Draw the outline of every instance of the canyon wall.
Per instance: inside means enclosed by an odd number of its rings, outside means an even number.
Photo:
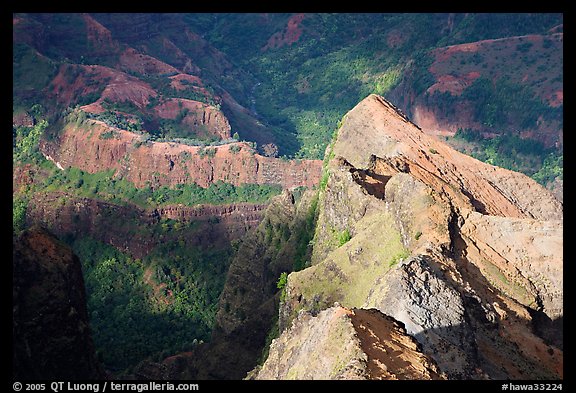
[[[88,120],[86,124],[79,127],[69,123],[58,137],[58,141],[42,141],[41,149],[45,156],[57,163],[63,168],[76,167],[91,173],[112,169],[116,171],[117,176],[133,182],[139,188],[149,185],[155,187],[189,183],[195,183],[202,187],[206,187],[218,181],[239,185],[246,183],[263,184],[280,184],[285,188],[292,188],[300,186],[312,187],[318,184],[321,170],[321,160],[286,160],[258,155],[247,143],[241,142],[211,147],[201,147],[169,142],[152,142],[140,143],[141,136],[130,132],[111,128],[100,122]]]

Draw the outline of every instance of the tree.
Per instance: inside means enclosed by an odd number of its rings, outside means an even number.
[[[272,143],[267,143],[269,144],[265,144],[262,146],[262,150],[265,156],[270,157],[274,157],[274,158],[278,157],[278,154],[279,150],[277,145]]]
[[[284,289],[287,284],[287,281],[288,273],[284,272],[282,272],[281,275],[280,275],[276,285],[278,289]]]
[[[240,137],[238,133],[238,132],[234,132],[233,136],[231,137],[237,141],[241,140],[240,139]]]
[[[34,124],[45,114],[45,110],[43,106],[40,104],[35,104],[29,109],[28,114],[33,117],[34,123]]]
[[[38,151],[38,146],[40,138],[49,123],[45,120],[41,120],[32,128],[26,133],[27,129],[24,127],[19,127],[17,130],[17,141],[13,153],[14,160],[20,161],[32,158]]]

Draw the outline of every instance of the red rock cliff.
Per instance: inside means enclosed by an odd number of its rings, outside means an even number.
[[[141,144],[139,135],[126,131],[111,128],[99,121],[89,121],[81,128],[68,124],[62,131],[57,142],[41,142],[41,149],[45,156],[64,168],[73,166],[91,173],[115,168],[117,175],[134,183],[136,187],[173,185],[185,183],[195,183],[202,187],[206,187],[219,180],[236,185],[248,183],[265,184],[280,184],[285,188],[293,188],[299,186],[311,187],[318,184],[321,172],[322,161],[318,160],[285,160],[261,156],[245,143],[238,143],[204,148],[168,142],[150,142]],[[104,138],[102,134],[113,131],[113,137]]]

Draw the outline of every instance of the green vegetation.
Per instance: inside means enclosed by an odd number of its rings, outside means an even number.
[[[389,263],[389,266],[392,267],[396,265],[399,262],[405,259],[410,255],[408,251],[409,250],[403,250],[393,256]]]
[[[562,18],[561,14],[525,13],[482,13],[480,14],[455,14],[454,22],[454,26],[451,33],[440,41],[440,45],[449,45],[476,41],[481,40],[529,34],[545,34],[553,27],[562,23]]]
[[[293,271],[298,271],[304,269],[306,266],[310,257],[313,240],[315,234],[317,221],[319,212],[318,207],[319,194],[317,191],[311,201],[308,209],[306,213],[305,219],[301,226],[296,227],[294,230],[295,231],[296,247],[293,266]]]
[[[281,290],[280,300],[282,303],[285,299],[286,295],[286,288],[288,277],[288,273],[286,272],[282,272],[276,284],[277,288]]]
[[[280,334],[279,329],[279,319],[274,317],[274,321],[269,331],[268,331],[262,353],[258,361],[258,365],[262,366],[268,358],[269,354],[270,346],[273,340],[279,337]]]
[[[186,89],[182,90],[177,90],[171,86],[172,80],[168,77],[171,75],[158,75],[152,76],[148,75],[146,76],[138,75],[139,78],[150,84],[152,88],[153,88],[165,98],[182,98],[201,102],[213,106],[218,106],[218,103],[213,98],[215,93],[212,87],[208,85],[209,86],[202,87],[208,92],[209,96],[200,91],[192,85],[190,85],[188,81],[184,80],[180,81],[185,85],[189,85]],[[151,106],[156,105],[154,99],[150,105]]]
[[[187,245],[180,241],[168,241],[158,246],[143,259],[135,259],[106,244],[97,241],[89,237],[78,237],[70,242],[82,263],[88,297],[88,308],[95,344],[107,368],[120,372],[126,371],[145,358],[157,360],[170,355],[191,349],[197,342],[208,340],[214,323],[219,295],[223,287],[225,274],[231,255],[231,249],[203,249]]]
[[[234,144],[235,145],[230,145],[229,150],[231,153],[235,154],[241,151],[242,147],[238,145]]]
[[[263,203],[273,196],[281,192],[281,185],[255,184],[244,184],[237,186],[219,181],[212,184],[208,188],[203,188],[195,184],[180,184],[172,188],[164,186],[153,189],[149,187],[137,188],[127,180],[115,178],[113,169],[92,174],[76,168],[71,167],[61,171],[54,168],[51,173],[40,187],[46,191],[63,191],[78,196],[100,199],[120,204],[135,204],[143,208],[148,208],[173,204],[183,204],[189,206],[200,204],[225,204],[239,202]]]
[[[284,289],[287,283],[287,281],[288,273],[284,272],[282,272],[276,284],[278,289]]]
[[[107,131],[101,134],[100,133],[99,139],[105,140],[114,138],[118,135],[116,131],[110,130],[111,131]]]
[[[346,229],[339,233],[338,236],[338,247],[339,247],[345,244],[351,239],[351,235],[347,227]]]
[[[480,160],[490,164],[521,172],[531,177],[544,186],[558,177],[563,180],[563,154],[551,148],[547,148],[539,141],[509,134],[505,134],[489,139],[484,138],[479,131],[468,129],[459,129],[454,138],[469,142],[473,147],[464,151]]]
[[[38,149],[40,138],[48,126],[48,122],[45,120],[39,120],[35,126],[31,127],[20,126],[22,127],[13,128],[13,164],[20,163],[38,162],[44,159]]]
[[[409,253],[403,245],[401,236],[395,226],[393,217],[387,212],[366,216],[355,225],[356,234],[345,245],[334,249],[320,262],[302,271],[290,273],[290,286],[297,293],[301,293],[304,300],[299,305],[309,311],[318,311],[331,306],[336,301],[346,307],[362,307],[366,301],[371,290],[379,287],[376,282],[385,273],[402,259],[407,257]],[[349,255],[358,249],[361,244],[362,264],[358,263]],[[297,306],[292,316],[296,316],[299,310]]]
[[[440,38],[441,17],[419,14],[307,14],[301,24],[303,32],[297,43],[262,51],[271,35],[284,29],[290,15],[284,14],[271,15],[266,24],[256,15],[240,15],[220,14],[187,18],[186,21],[203,34],[216,47],[224,52],[239,65],[250,72],[261,83],[252,91],[256,110],[272,129],[281,154],[301,158],[322,158],[331,133],[339,119],[362,99],[371,93],[388,94],[400,81],[404,70],[415,52],[421,53]],[[394,33],[398,28],[404,32],[397,42],[389,42],[386,38],[389,33]],[[248,93],[235,97],[249,108]],[[230,83],[225,80],[218,80],[227,90]]]
[[[27,107],[45,98],[42,95],[42,91],[56,75],[57,67],[55,63],[43,56],[39,56],[35,50],[26,44],[15,44],[13,48],[13,103],[14,107],[21,105]]]
[[[481,77],[475,80],[473,84],[463,92],[462,96],[458,100],[464,99],[474,102],[475,114],[475,120],[489,128],[500,128],[518,125],[522,128],[535,127],[539,116],[543,116],[549,120],[562,118],[562,108],[551,108],[535,97],[533,92],[527,87],[512,83],[505,78],[498,79],[495,83],[489,79]]]
[[[535,180],[541,184],[545,185],[553,181],[557,178],[563,180],[563,154],[558,155],[554,153],[549,153],[549,155],[545,157],[541,167],[538,171],[531,176]]]
[[[28,203],[27,199],[17,195],[13,195],[13,233],[17,235],[23,230],[25,229],[26,214]]]

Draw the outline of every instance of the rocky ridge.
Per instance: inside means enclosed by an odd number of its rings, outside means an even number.
[[[311,267],[290,274],[279,321],[282,342],[303,311],[317,315],[337,302],[347,308],[373,308],[403,323],[406,329],[422,346],[422,352],[432,358],[448,379],[558,379],[563,377],[562,327],[563,313],[562,275],[563,265],[562,250],[563,206],[551,193],[524,175],[486,164],[459,153],[427,135],[384,98],[371,94],[346,115],[330,155],[327,187],[321,194]],[[283,378],[295,371],[289,358],[277,374],[263,374],[270,378]],[[262,368],[267,369],[275,360],[269,359]]]
[[[377,310],[349,309],[337,305],[321,312],[315,316],[308,312],[301,313],[286,333],[272,343],[269,356],[264,366],[252,372],[248,379],[310,379],[362,380],[369,379],[405,380],[412,379],[445,379],[431,358],[423,354],[417,341],[408,334],[401,323],[381,313]]]

